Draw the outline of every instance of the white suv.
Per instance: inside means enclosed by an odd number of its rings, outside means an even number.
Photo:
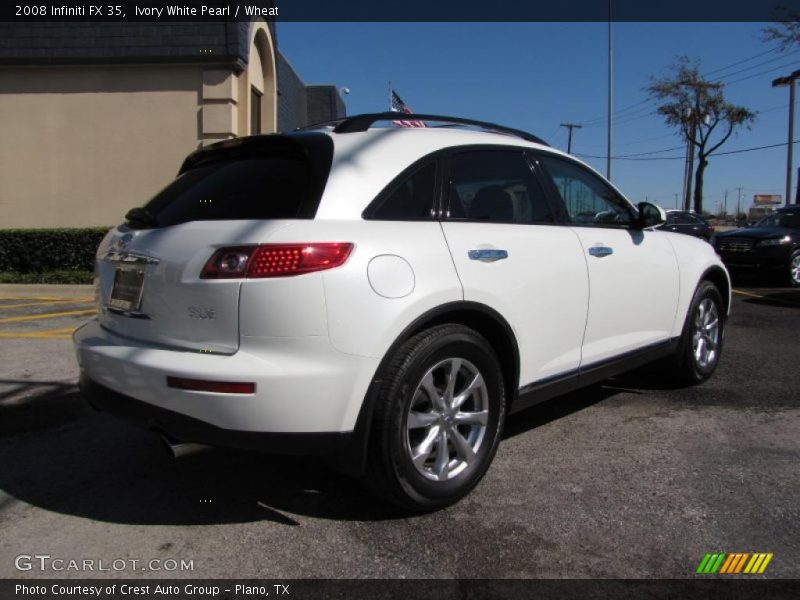
[[[312,131],[240,138],[215,144],[189,155],[174,181],[105,237],[97,253],[99,316],[74,334],[83,391],[93,405],[129,419],[177,441],[332,457],[383,496],[411,510],[434,510],[459,500],[479,482],[493,459],[507,414],[657,359],[663,359],[671,377],[692,384],[708,379],[719,361],[730,298],[729,276],[711,246],[692,237],[651,229],[664,221],[664,211],[649,203],[634,206],[595,171],[529,134],[483,122],[419,114],[414,119],[446,125],[421,128],[372,127],[398,117],[393,113],[356,116]]]

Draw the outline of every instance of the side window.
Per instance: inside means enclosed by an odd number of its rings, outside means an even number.
[[[476,150],[456,153],[451,158],[451,180],[447,216],[451,219],[508,223],[546,223],[554,221],[543,192],[522,152],[495,150]]]
[[[616,194],[613,189],[598,177],[584,168],[572,162],[551,156],[540,155],[540,159],[549,173],[573,223],[595,225],[629,225],[633,219],[633,214],[627,202]]]
[[[417,170],[390,190],[388,194],[370,211],[369,218],[383,220],[409,220],[432,219],[431,210],[433,206],[435,184],[436,164],[432,162]]]

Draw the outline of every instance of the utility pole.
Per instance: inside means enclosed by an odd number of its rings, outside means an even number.
[[[737,209],[736,216],[737,221],[741,212],[741,196],[743,188],[741,187],[737,187],[738,193]]]
[[[573,129],[577,128],[578,129],[582,128],[582,125],[570,123],[562,123],[559,125],[568,129],[568,142],[567,153],[571,155],[571,149],[572,137]]]
[[[727,219],[727,206],[728,190],[726,189],[724,193],[723,218]]]
[[[677,193],[675,193],[675,207],[676,209],[679,208],[679,194]]]
[[[788,76],[773,80],[772,87],[789,86],[790,91],[787,153],[786,190],[785,203],[787,207],[791,204],[792,192],[793,149],[795,101],[795,95],[796,81],[800,76],[800,69],[793,72]]]

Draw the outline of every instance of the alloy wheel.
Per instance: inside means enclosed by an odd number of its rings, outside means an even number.
[[[476,455],[485,437],[489,415],[489,400],[487,386],[482,375],[474,364],[464,358],[448,358],[438,363],[428,370],[415,389],[406,418],[406,430],[405,443],[406,451],[417,471],[428,480],[444,481],[454,479],[476,461]]]
[[[720,330],[720,321],[716,304],[709,298],[705,298],[699,304],[695,313],[692,341],[693,354],[697,365],[705,370],[717,361]]]
[[[790,275],[792,282],[796,285],[800,285],[800,252],[792,257],[790,265]]]

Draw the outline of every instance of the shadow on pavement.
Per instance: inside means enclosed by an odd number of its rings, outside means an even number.
[[[235,450],[211,449],[175,460],[168,456],[156,434],[144,431],[91,409],[72,384],[57,382],[36,383],[25,381],[0,380],[0,415],[0,488],[14,499],[52,511],[113,523],[156,525],[194,525],[268,521],[291,526],[299,525],[293,514],[325,519],[371,521],[402,518],[409,516],[373,497],[355,480],[339,473],[317,458],[272,456]],[[639,393],[624,386],[644,383],[620,379],[574,392],[509,417],[504,438],[516,436],[588,407],[622,392]],[[0,504],[0,522],[16,502]]]
[[[800,289],[790,289],[783,291],[760,294],[764,297],[756,298],[746,297],[742,301],[749,304],[800,309]]]
[[[330,519],[371,521],[395,518],[403,515],[365,493],[357,482],[327,467],[320,459],[269,456],[256,453],[212,449],[175,460],[169,457],[157,436],[90,409],[74,386],[0,380],[2,388],[11,388],[12,393],[0,403],[0,489],[16,499],[52,511],[98,520],[128,524],[163,525],[219,524],[267,520],[286,525],[299,525],[290,513]],[[0,521],[15,504],[11,502],[0,506]]]

